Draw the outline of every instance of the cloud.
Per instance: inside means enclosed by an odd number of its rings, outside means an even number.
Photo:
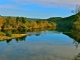
[[[18,10],[22,10],[25,11],[29,9],[25,8],[27,9],[23,8],[22,8],[19,6],[8,4],[4,4],[6,5],[0,5],[0,9],[7,9],[5,10],[9,9]]]
[[[18,3],[29,4],[37,4],[45,6],[64,6],[65,4],[65,6],[69,5],[73,5],[80,4],[80,0],[12,0]]]
[[[5,8],[16,9],[17,7],[17,6],[9,4],[4,4],[6,5],[0,5],[0,8]]]

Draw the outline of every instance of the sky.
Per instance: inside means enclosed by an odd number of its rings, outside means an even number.
[[[77,4],[80,4],[80,0],[0,0],[0,15],[5,16],[21,16],[29,18],[43,18],[58,17],[65,17],[69,16],[73,14],[72,11],[74,11]]]

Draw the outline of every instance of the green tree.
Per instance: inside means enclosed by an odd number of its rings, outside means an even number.
[[[18,25],[19,21],[19,17],[16,17],[16,22]]]
[[[20,17],[20,22],[25,23],[26,23],[26,18],[22,17]]]
[[[6,18],[6,21],[9,26],[11,23],[11,17],[10,16]]]

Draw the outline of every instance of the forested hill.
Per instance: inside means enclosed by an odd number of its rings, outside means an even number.
[[[15,17],[9,16],[3,17],[5,16],[0,16],[0,30],[13,29],[20,29],[18,30],[23,29],[27,29],[27,30],[31,29],[29,30],[34,29],[42,29],[46,28],[44,29],[49,28],[56,28],[57,24],[56,26],[56,23],[52,22],[50,23],[49,21],[41,19],[37,20],[38,19],[30,20],[29,20],[25,17]]]
[[[75,15],[73,15],[65,18],[57,17],[53,18],[49,18],[48,21],[53,22],[55,22],[57,25],[58,30],[59,28],[62,29],[71,29],[73,27],[74,23],[77,19],[77,16]]]

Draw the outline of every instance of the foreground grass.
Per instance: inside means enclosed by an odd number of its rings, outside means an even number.
[[[26,34],[12,34],[12,36],[11,37],[7,36],[0,36],[0,40],[9,40],[10,39],[22,37],[28,35]]]

